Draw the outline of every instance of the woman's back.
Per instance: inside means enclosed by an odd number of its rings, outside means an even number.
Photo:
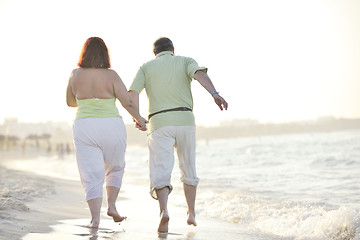
[[[91,99],[93,98],[106,99],[115,98],[114,85],[115,81],[119,78],[115,71],[110,69],[96,68],[78,68],[73,71],[70,78],[70,82],[74,96],[78,99]]]
[[[69,79],[66,95],[66,102],[69,107],[78,107],[77,119],[82,118],[93,118],[119,116],[115,103],[117,98],[121,104],[131,115],[135,120],[139,129],[145,131],[147,121],[140,116],[137,104],[132,101],[126,87],[116,72],[116,71],[109,69],[111,66],[107,47],[102,39],[97,37],[91,37],[86,40],[81,52],[78,64],[79,68],[73,70]]]

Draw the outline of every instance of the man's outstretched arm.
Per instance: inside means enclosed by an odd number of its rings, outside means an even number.
[[[199,70],[197,71],[196,71],[194,75],[194,79],[195,79],[210,93],[214,99],[215,102],[219,107],[222,111],[223,109],[227,110],[228,106],[228,103],[224,100],[226,99],[222,98],[216,90],[211,80],[207,74],[207,73],[204,72]]]

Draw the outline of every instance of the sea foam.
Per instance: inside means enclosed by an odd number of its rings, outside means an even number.
[[[211,217],[218,218],[231,222],[246,225],[251,229],[259,231],[263,233],[281,237],[301,240],[306,239],[324,239],[341,240],[360,239],[360,215],[359,211],[343,206],[338,207],[334,206],[330,206],[322,203],[307,203],[283,201],[258,196],[251,194],[243,194],[231,191],[207,191],[198,195],[197,202],[197,208],[198,214]]]

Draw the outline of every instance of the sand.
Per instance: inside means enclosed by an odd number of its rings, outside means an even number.
[[[211,239],[250,239],[237,225],[197,216],[198,227],[186,225],[186,209],[169,205],[170,221],[168,234],[158,234],[157,229],[160,218],[157,201],[153,200],[148,193],[148,186],[129,185],[124,183],[117,202],[117,208],[121,215],[127,216],[127,220],[119,224],[113,222],[111,218],[106,215],[106,202],[104,197],[100,226],[99,230],[82,227],[90,222],[90,214],[85,201],[83,190],[79,181],[63,180],[63,179],[40,176],[31,173],[7,169],[0,165],[0,206],[0,239],[22,239],[26,240],[57,239],[65,239],[69,240],[76,239],[145,239]],[[0,162],[11,161],[12,156],[3,156]],[[24,156],[24,161],[30,157]]]
[[[67,219],[83,217],[84,218],[88,217],[88,212],[83,197],[78,194],[80,188],[82,187],[76,182],[67,181],[59,179],[55,181],[50,181],[41,177],[36,179],[38,183],[45,181],[49,181],[48,186],[52,187],[47,192],[41,191],[37,191],[35,196],[28,198],[22,203],[18,200],[16,200],[19,204],[7,206],[7,209],[0,210],[0,227],[1,225],[0,239],[22,239],[22,237],[29,233],[43,233],[53,231],[49,226],[56,224],[61,219]],[[8,170],[8,174],[12,174],[13,180],[15,175],[18,182],[21,181],[35,178],[31,174]],[[41,186],[32,181],[30,182],[23,182],[24,186],[32,184],[41,188]],[[17,197],[20,198],[19,193],[17,193]],[[25,189],[29,187],[24,187],[21,189]]]
[[[39,156],[33,152],[29,152],[25,155],[15,152],[2,152],[0,154],[0,239],[20,239],[28,233],[39,232],[47,232],[51,231],[50,225],[55,224],[60,219],[76,218],[80,216],[84,217],[88,217],[88,211],[81,192],[82,188],[80,183],[75,181],[68,181],[40,176],[27,172],[8,169],[3,166],[6,162],[21,159],[26,160]]]

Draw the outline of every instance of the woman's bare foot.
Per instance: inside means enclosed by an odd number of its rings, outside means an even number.
[[[160,223],[158,228],[158,232],[161,233],[167,233],[168,231],[168,227],[169,217],[168,212],[163,210],[160,215],[161,218]]]
[[[109,206],[107,213],[107,215],[113,218],[114,222],[121,222],[125,219],[127,218],[125,217],[120,216],[115,207],[110,208]]]
[[[195,219],[195,213],[189,213],[188,211],[188,215],[187,224],[190,225],[197,226]]]
[[[91,224],[89,224],[84,227],[91,228],[98,228],[99,226],[99,224],[100,220],[96,220],[92,219],[90,223]]]

